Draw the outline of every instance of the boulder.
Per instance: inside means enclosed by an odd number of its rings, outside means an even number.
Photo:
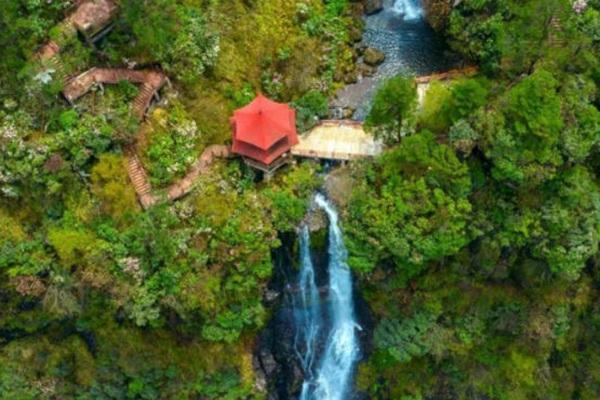
[[[328,198],[330,198],[341,210],[345,209],[352,194],[352,190],[356,183],[350,166],[346,165],[333,170],[325,177],[324,188]]]
[[[345,107],[342,111],[342,119],[351,119],[353,116],[356,110],[354,108],[350,107]]]
[[[426,17],[430,25],[437,31],[442,31],[448,22],[448,18],[452,9],[460,4],[462,0],[423,0],[423,5],[425,12]]]
[[[365,0],[364,6],[365,12],[365,14],[370,15],[380,12],[383,8],[383,0]]]
[[[377,66],[384,62],[385,58],[385,54],[381,51],[377,49],[370,47],[369,47],[365,50],[363,58],[364,59],[364,63],[371,66]]]
[[[343,79],[344,83],[348,84],[352,84],[357,82],[358,81],[358,77],[356,73],[354,72],[350,72],[345,74]]]
[[[366,49],[367,49],[367,45],[361,42],[360,42],[355,45],[355,48],[356,52],[359,56],[363,56]]]
[[[327,217],[324,211],[320,209],[314,209],[309,212],[306,217],[304,221],[308,227],[310,232],[315,232],[324,229],[328,226],[328,222]]]
[[[358,64],[356,69],[359,76],[364,77],[370,77],[374,75],[376,71],[376,68],[363,63],[359,63],[361,64]]]

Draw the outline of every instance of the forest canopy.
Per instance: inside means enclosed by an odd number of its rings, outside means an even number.
[[[419,109],[395,109],[408,90],[397,85],[397,77],[382,85],[367,121],[376,122],[375,129],[388,129],[390,122],[382,118],[380,110],[400,110],[389,116],[396,125],[413,118],[413,126],[404,131],[398,144],[379,159],[356,168],[354,193],[348,207],[346,225],[352,266],[362,278],[363,292],[375,315],[374,352],[360,367],[358,384],[374,398],[596,399],[600,394],[598,360],[598,280],[600,232],[600,195],[598,159],[600,148],[600,40],[600,3],[596,1],[461,1],[452,9],[439,27],[453,48],[481,68],[479,76],[431,84]]]
[[[413,400],[436,399],[599,399],[600,391],[600,0],[422,0],[427,16],[461,64],[474,66],[474,74],[433,82],[421,93],[414,76],[405,73],[380,82],[363,127],[386,145],[383,155],[330,168],[306,159],[282,169],[268,182],[240,160],[215,156],[178,201],[169,197],[208,150],[231,144],[230,114],[260,93],[294,108],[299,133],[330,117],[330,106],[337,90],[361,78],[363,16],[371,1],[329,0],[120,0],[106,32],[91,41],[65,21],[80,1],[9,0],[0,9],[0,399],[264,399],[281,383],[264,376],[266,367],[257,361],[262,334],[276,315],[283,296],[272,289],[282,274],[277,256],[283,249],[297,256],[296,236],[315,191],[328,187],[330,175],[340,174],[337,201],[360,313],[364,313],[362,356],[356,372],[356,391],[365,398]],[[62,93],[68,80],[93,68],[159,72],[167,78],[143,119],[132,112],[147,83],[122,81],[91,86],[85,95],[70,100]],[[131,175],[133,154],[143,169],[156,200],[151,208],[142,201]],[[324,229],[316,235],[315,246],[326,243]],[[283,354],[277,362],[291,365]]]

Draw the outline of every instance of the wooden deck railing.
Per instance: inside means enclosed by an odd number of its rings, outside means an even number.
[[[471,76],[477,74],[477,67],[467,67],[465,68],[457,69],[453,69],[445,72],[432,74],[425,76],[420,76],[415,78],[415,82],[418,84],[424,84],[432,82],[430,81],[443,80],[454,79],[465,76]]]

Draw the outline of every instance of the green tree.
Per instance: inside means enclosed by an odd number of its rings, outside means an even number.
[[[561,92],[563,99],[563,104],[562,111],[566,125],[561,133],[560,140],[560,146],[565,158],[568,160],[576,162],[582,162],[589,156],[593,148],[600,143],[600,112],[597,107],[593,104],[597,91],[595,85],[586,79],[580,76],[573,76],[568,79],[563,86]]]
[[[494,112],[482,116],[479,129],[483,130],[486,137],[486,154],[494,163],[493,176],[498,179],[520,184],[526,182],[537,184],[553,176],[558,166],[562,164],[563,159],[558,146],[564,124],[561,114],[561,100],[557,92],[558,83],[549,72],[541,70],[523,80],[506,93],[501,101],[501,114]]]
[[[579,278],[581,270],[585,267],[587,260],[598,252],[598,247],[600,243],[600,190],[586,169],[582,167],[576,167],[563,173],[553,182],[548,186],[557,192],[545,194],[546,200],[541,208],[539,216],[542,230],[534,231],[533,250],[534,255],[541,257],[547,262],[552,272],[562,277],[572,280]]]
[[[462,79],[448,84],[437,82],[432,83],[427,91],[421,113],[419,124],[422,128],[430,130],[437,134],[442,134],[447,133],[449,128],[458,121],[470,117],[474,112],[485,104],[488,96],[487,82],[480,79]]]
[[[402,135],[410,130],[417,101],[416,85],[412,77],[397,76],[383,83],[378,89],[373,100],[371,109],[365,121],[365,125],[366,129],[374,132],[376,137],[381,139],[390,144],[398,142]]]
[[[429,354],[434,354],[439,356],[443,351],[448,342],[447,334],[444,329],[436,323],[437,318],[434,314],[427,312],[418,312],[410,317],[403,320],[389,319],[383,320],[376,328],[374,334],[374,341],[376,348],[385,353],[400,363],[408,363],[414,358],[420,357]]]
[[[483,66],[484,71],[490,73],[497,72],[500,68],[502,56],[502,42],[504,35],[503,17],[508,11],[504,3],[490,0],[463,2],[451,12],[447,29],[452,48],[463,54],[469,59],[474,61]]]
[[[459,161],[450,147],[436,143],[432,134],[427,131],[404,139],[398,147],[384,156],[356,189],[349,206],[349,216],[347,227],[351,266],[363,272],[369,272],[380,262],[386,261],[396,266],[404,280],[421,271],[425,263],[456,253],[470,240],[467,225],[471,210],[468,198],[472,186],[466,165]]]

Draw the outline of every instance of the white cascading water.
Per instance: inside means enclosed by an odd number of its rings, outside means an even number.
[[[360,328],[355,318],[351,272],[347,264],[347,254],[338,220],[337,212],[331,203],[321,194],[317,194],[315,198],[315,204],[327,214],[329,221],[328,261],[329,286],[327,314],[325,318],[329,321],[327,333],[321,330],[321,334],[326,335],[324,351],[317,359],[317,363],[314,368],[305,369],[306,379],[303,384],[300,400],[341,400],[350,398],[349,390],[351,383],[355,364],[359,356],[359,344],[356,330]],[[300,359],[304,362],[309,354],[313,358],[314,349],[307,349],[317,343],[313,339],[312,343],[306,342],[307,347],[305,355]],[[306,332],[319,332],[319,325],[314,329],[306,327],[301,328]],[[312,264],[309,260],[305,261],[303,256],[302,263],[302,268],[309,265],[312,270]],[[311,319],[314,323],[321,320],[320,317]],[[309,298],[314,294],[308,293],[302,296]],[[312,275],[314,285],[314,270],[307,275]],[[307,238],[300,245],[309,243]],[[301,286],[300,290],[305,290],[305,286]],[[303,228],[302,237],[306,233]],[[315,306],[310,309],[316,311]]]
[[[419,0],[395,0],[393,7],[393,11],[399,14],[403,15],[403,19],[406,21],[417,20],[423,18],[423,10],[420,4]]]
[[[300,234],[300,270],[298,280],[299,296],[300,304],[296,304],[297,299],[293,302],[296,331],[294,346],[296,352],[301,361],[304,371],[312,371],[318,335],[322,325],[320,301],[318,289],[315,278],[315,272],[310,253],[310,238],[307,226],[302,226]]]

